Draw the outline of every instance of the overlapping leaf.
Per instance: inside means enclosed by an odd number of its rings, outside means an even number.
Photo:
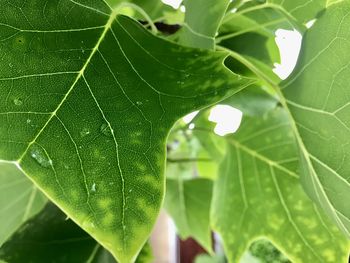
[[[33,262],[37,263],[60,262],[78,262],[101,263],[116,263],[112,255],[73,222],[53,204],[49,203],[42,212],[22,225],[22,226],[0,250],[0,259],[13,263]],[[146,244],[135,262],[148,263],[152,262],[152,255],[148,244]]]
[[[298,138],[302,160],[302,181],[306,190],[311,197],[338,225],[345,234],[350,237],[350,184],[350,162],[349,137],[350,139],[349,84],[350,74],[349,65],[350,57],[349,52],[350,1],[344,1],[340,3],[332,5],[316,23],[306,35],[299,64],[295,73],[283,86],[283,93],[286,98],[286,107],[290,109],[295,125],[295,132]]]
[[[327,0],[311,0],[307,1],[303,0],[268,0],[267,2],[280,5],[288,12],[300,22],[305,23],[311,20],[316,18],[317,14],[321,11],[325,9],[327,2]]]
[[[214,49],[215,42],[214,38],[217,32],[223,17],[226,11],[229,4],[229,0],[210,0],[206,1],[196,0],[185,0],[184,4],[186,8],[185,21],[183,27],[179,33],[179,42],[184,45],[192,47],[196,47],[208,49]]]
[[[121,263],[132,261],[147,239],[162,203],[164,188],[165,143],[168,132],[175,121],[188,112],[216,102],[227,95],[235,93],[251,82],[226,70],[222,62],[227,54],[201,51],[181,47],[153,36],[131,19],[118,15],[118,10],[113,10],[103,1],[38,0],[9,2],[4,0],[0,2],[0,51],[1,55],[0,70],[0,159],[16,161],[27,175],[68,215],[112,253]]]
[[[197,240],[208,252],[212,252],[212,240],[209,216],[210,206],[212,194],[212,188],[213,184],[211,180],[205,179],[199,179],[185,180],[181,178],[181,174],[177,179],[167,179],[167,190],[165,202],[165,208],[174,220],[181,238],[184,239],[191,237]]]
[[[246,117],[238,133],[226,138],[228,145],[227,155],[221,166],[218,180],[214,186],[213,204],[211,217],[215,228],[223,238],[226,252],[230,262],[238,262],[252,241],[263,236],[269,239],[289,257],[292,262],[339,262],[344,263],[348,261],[349,242],[341,235],[340,231],[321,214],[316,207],[308,198],[301,187],[298,176],[298,152],[287,114],[284,110],[278,109],[271,112],[262,119]]]
[[[17,229],[24,222],[29,218],[34,215],[42,209],[46,203],[46,199],[34,185],[12,164],[0,163],[0,240],[0,247]]]

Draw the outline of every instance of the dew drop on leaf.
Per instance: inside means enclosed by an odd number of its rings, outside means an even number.
[[[31,157],[40,165],[45,168],[47,168],[52,167],[53,163],[51,159],[49,159],[43,151],[38,149],[36,149],[31,151]]]
[[[106,136],[111,137],[112,135],[111,129],[110,128],[108,124],[107,123],[103,123],[100,128],[101,133],[105,135]]]
[[[16,106],[20,106],[23,105],[23,102],[21,98],[17,98],[13,100],[13,102]]]
[[[91,188],[91,192],[96,192],[96,185],[94,182]]]
[[[90,134],[90,130],[87,128],[83,128],[81,132],[80,133],[81,137],[84,137]]]

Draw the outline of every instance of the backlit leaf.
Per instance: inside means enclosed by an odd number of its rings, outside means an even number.
[[[46,202],[46,199],[35,186],[31,183],[29,179],[23,174],[12,164],[0,163],[0,236],[0,247],[24,222],[43,208]]]
[[[350,151],[348,146],[350,135],[350,101],[349,85],[350,73],[349,66],[350,56],[349,49],[350,33],[349,29],[350,23],[350,1],[343,1],[342,3],[333,5],[317,20],[315,24],[306,35],[302,49],[302,55],[294,75],[283,85],[282,90],[286,100],[286,106],[290,109],[295,126],[295,132],[298,138],[302,160],[302,183],[310,196],[338,225],[341,230],[350,238],[350,187]]]
[[[229,147],[226,157],[221,166],[218,181],[214,184],[213,204],[211,216],[214,227],[223,238],[225,250],[230,262],[238,262],[250,244],[257,238],[265,237],[270,240],[294,263],[303,262],[347,262],[350,244],[341,234],[339,230],[322,215],[304,192],[299,182],[298,169],[298,152],[287,114],[280,108],[265,115],[264,119],[246,117],[237,133],[226,138]]]
[[[214,45],[215,43],[214,38],[218,30],[220,24],[228,6],[230,1],[228,0],[208,0],[204,1],[200,0],[184,0],[184,6],[186,7],[185,20],[183,27],[179,33],[179,42],[184,45],[192,47],[196,47],[208,49],[214,49]]]
[[[165,202],[165,208],[174,220],[179,234],[182,239],[186,239],[189,237],[196,239],[207,251],[212,252],[212,239],[209,219],[209,215],[212,193],[212,181],[207,179],[200,179],[184,180],[181,178],[176,179],[167,179],[167,190]]]

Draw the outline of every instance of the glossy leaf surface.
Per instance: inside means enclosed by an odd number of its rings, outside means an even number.
[[[165,142],[169,131],[175,121],[187,113],[216,102],[248,85],[251,81],[231,73],[222,63],[227,54],[202,51],[181,47],[154,36],[132,19],[118,15],[118,9],[112,9],[103,1],[72,1],[66,0],[34,1],[22,2],[0,1],[0,51],[4,55],[0,63],[0,159],[15,161],[46,195],[77,223],[112,253],[122,263],[132,261],[147,240],[162,203],[164,191]]]

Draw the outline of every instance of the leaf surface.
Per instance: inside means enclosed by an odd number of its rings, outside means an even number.
[[[327,0],[307,0],[309,1],[301,0],[268,0],[267,2],[276,4],[280,5],[288,12],[300,22],[302,23],[306,23],[311,20],[316,18],[316,17],[318,13],[326,8]]]
[[[214,45],[215,43],[214,38],[217,32],[224,15],[226,11],[230,1],[226,0],[208,0],[204,1],[198,0],[184,0],[184,6],[186,7],[185,20],[182,28],[179,33],[179,42],[184,45],[194,47],[209,49],[214,49]]]
[[[295,72],[283,86],[282,91],[286,99],[286,106],[291,112],[296,134],[298,138],[302,160],[302,175],[301,179],[305,189],[310,196],[338,225],[341,230],[350,238],[350,203],[346,200],[350,200],[350,153],[348,145],[350,136],[350,94],[348,89],[350,76],[349,64],[350,58],[349,52],[350,48],[349,42],[350,38],[349,30],[350,22],[350,1],[344,1],[341,3],[332,5],[310,30],[305,37],[301,58]]]
[[[46,199],[34,185],[12,164],[0,163],[0,240],[0,247],[20,226],[24,222],[29,218],[39,212],[44,206],[46,202]]]
[[[112,10],[103,0],[89,1],[73,1],[69,0],[10,2],[3,0],[0,4],[0,50],[3,55],[0,64],[0,159],[15,161],[46,195],[77,223],[113,254],[120,263],[132,262],[148,238],[162,203],[164,192],[165,143],[169,131],[177,119],[189,112],[214,103],[240,90],[252,82],[236,75],[223,66],[223,60],[227,54],[202,51],[181,47],[154,36],[132,19],[118,15],[118,10]]]
[[[298,152],[287,114],[282,108],[269,112],[264,118],[245,118],[239,131],[235,134],[226,138],[228,145],[227,154],[221,166],[218,180],[215,184],[212,204],[211,219],[214,227],[223,238],[225,250],[230,262],[238,262],[250,244],[254,239],[265,237],[272,241],[293,262],[337,262],[346,263],[348,258],[349,243],[341,234],[339,230],[323,216],[303,191],[298,179]]]
[[[212,239],[209,219],[209,215],[212,193],[212,188],[213,184],[211,180],[205,179],[198,179],[184,180],[181,178],[176,179],[167,179],[167,191],[165,201],[165,208],[175,222],[179,234],[182,239],[187,239],[189,236],[193,238],[203,246],[208,252],[212,252]]]
[[[84,231],[80,228],[54,205],[49,203],[42,212],[24,224],[22,226],[0,250],[0,259],[13,263],[33,262],[37,263],[64,262],[77,262],[100,263],[117,263],[112,255],[106,250]],[[148,243],[135,262],[149,263],[152,261],[145,255],[149,253]],[[138,261],[143,257],[144,261]]]

